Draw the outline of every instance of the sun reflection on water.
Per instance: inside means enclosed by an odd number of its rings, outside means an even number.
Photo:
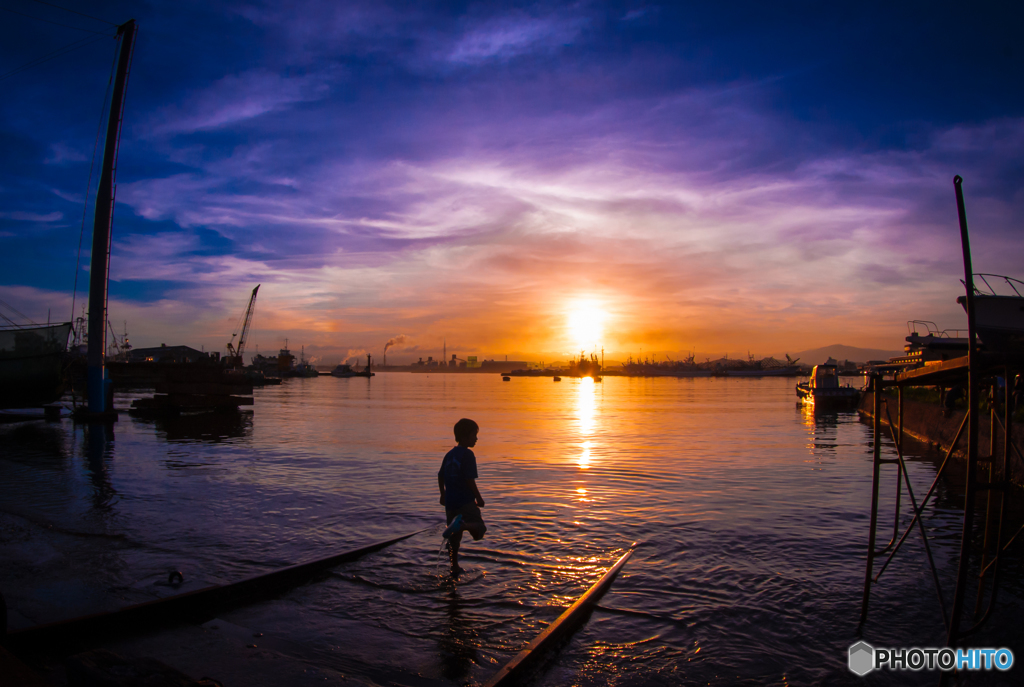
[[[577,406],[576,411],[581,442],[581,453],[577,461],[579,469],[587,469],[591,466],[593,443],[590,438],[595,431],[597,418],[596,407],[596,392],[593,378],[583,377],[579,383],[577,397]]]

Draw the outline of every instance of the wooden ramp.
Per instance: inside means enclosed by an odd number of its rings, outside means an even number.
[[[14,631],[0,638],[0,643],[13,653],[34,652],[61,654],[83,649],[118,636],[152,631],[168,625],[186,622],[202,622],[227,609],[269,598],[306,583],[340,564],[355,560],[430,529],[424,528],[414,532],[316,560],[290,566],[225,585],[216,585],[170,597],[130,606],[115,611],[95,614]]]

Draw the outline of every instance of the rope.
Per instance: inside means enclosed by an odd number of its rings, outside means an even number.
[[[33,321],[14,307],[2,300],[0,300],[0,304],[32,325],[38,325]],[[23,325],[18,325],[8,318],[0,313],[0,317],[2,317],[13,325],[20,327]]]

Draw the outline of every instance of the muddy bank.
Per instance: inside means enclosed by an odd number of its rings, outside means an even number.
[[[966,414],[966,410],[955,410],[947,417],[943,415],[943,409],[937,405],[921,401],[904,399],[904,432],[913,441],[926,446],[934,453],[944,455],[952,442]],[[979,458],[986,459],[992,451],[996,457],[996,466],[1002,463],[1003,433],[997,423],[995,435],[995,446],[991,448],[991,422],[989,413],[982,413],[979,428]],[[1014,423],[1011,440],[1017,451],[1011,450],[1009,469],[1011,482],[1020,488],[1024,488],[1024,462],[1021,458],[1024,453],[1024,424]],[[898,423],[898,402],[896,398],[883,395],[881,417],[882,424],[887,426],[889,416],[894,423]],[[862,396],[858,409],[863,418],[870,420],[873,414],[873,393],[865,392]],[[951,459],[962,465],[966,459],[967,431],[966,426],[964,432]],[[962,471],[947,469],[947,474],[956,480]],[[996,479],[1001,478],[997,470]],[[888,416],[885,412],[888,404]]]

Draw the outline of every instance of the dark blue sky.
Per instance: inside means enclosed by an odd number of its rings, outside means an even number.
[[[604,344],[612,350],[792,351],[832,343],[898,348],[906,320],[924,318],[959,327],[956,297],[959,254],[951,176],[964,175],[979,271],[1020,275],[1024,133],[1024,50],[1019,45],[1024,15],[1015,4],[672,3],[166,3],[66,2],[71,10],[115,23],[134,18],[140,23],[121,144],[111,275],[111,320],[126,320],[138,345],[170,340],[221,349],[254,283],[262,283],[255,341],[274,349],[285,336],[326,357],[376,349],[392,335],[407,334],[409,354],[438,349],[441,341],[474,352],[566,352],[578,345]],[[0,81],[0,298],[37,317],[69,310],[85,191],[99,116],[115,48],[113,40],[42,20],[113,34],[109,25],[29,0],[0,0],[0,75],[81,38],[100,41]],[[565,323],[579,309],[602,313],[602,341],[582,342]]]

